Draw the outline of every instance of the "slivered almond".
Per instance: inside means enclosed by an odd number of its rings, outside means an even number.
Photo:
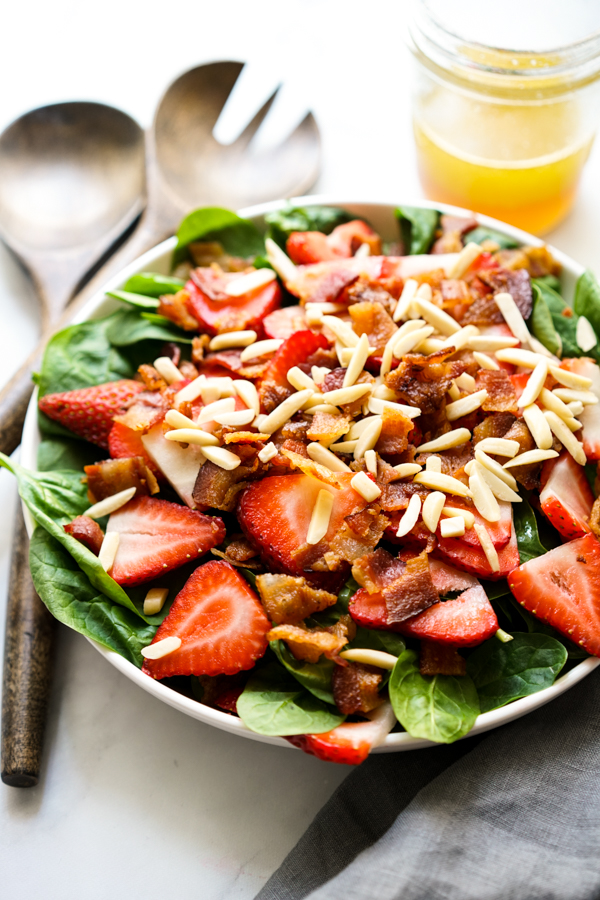
[[[233,331],[219,334],[212,338],[209,344],[209,350],[214,351],[231,348],[247,347],[255,342],[257,338],[257,333],[252,330],[241,330],[239,331]]]
[[[397,531],[397,537],[401,537],[407,535],[413,529],[417,522],[421,511],[421,499],[418,494],[413,494],[405,511],[400,521]]]
[[[475,471],[487,484],[490,488],[496,499],[508,502],[521,502],[521,497],[506,484],[505,481],[496,476],[491,470],[475,461]]]
[[[486,480],[481,476],[481,467],[476,465],[469,477],[469,487],[472,493],[473,501],[475,507],[479,513],[486,521],[493,522],[498,522],[500,519],[500,508],[498,502]]]
[[[359,472],[352,478],[350,483],[353,489],[363,497],[367,502],[371,502],[378,498],[381,494],[381,490],[376,483],[372,481],[364,471]]]
[[[475,517],[473,513],[467,510],[465,510],[448,506],[445,506],[442,511],[443,515],[450,518],[462,518],[466,526],[467,530],[472,528],[475,522]]]
[[[423,340],[427,338],[433,333],[434,329],[433,325],[428,325],[404,334],[395,336],[395,339],[392,344],[392,357],[401,359],[412,350],[418,346]]]
[[[523,344],[528,346],[530,342],[530,334],[522,315],[517,306],[511,294],[507,292],[502,292],[495,295],[494,299],[507,324],[515,337]]]
[[[475,458],[478,463],[487,468],[494,474],[508,485],[512,490],[517,490],[517,483],[512,474],[506,471],[506,467],[501,465],[490,457],[486,452],[481,449],[479,445],[475,446]]]
[[[479,441],[476,446],[487,454],[497,455],[512,458],[518,453],[520,449],[519,441],[502,438],[493,438],[489,437]]]
[[[448,277],[452,279],[456,279],[461,278],[472,264],[483,252],[481,246],[473,242],[468,242],[460,252],[457,258],[449,270]]]
[[[374,448],[381,434],[382,426],[382,420],[378,416],[361,434],[356,444],[354,451],[354,459],[358,460],[362,458],[366,451]]]
[[[456,510],[457,515],[443,519],[440,523],[440,531],[442,538],[446,538],[459,537],[465,535],[466,525],[465,519],[460,510]]]
[[[496,361],[492,358],[486,354],[477,351],[473,351],[473,356],[482,369],[489,370],[499,370],[500,368]]]
[[[420,472],[422,468],[419,464],[413,463],[403,463],[397,465],[393,467],[398,474],[398,478],[403,478],[415,475]]]
[[[324,367],[314,366],[314,364],[311,368],[311,375],[313,380],[317,386],[322,385],[326,377],[330,370]]]
[[[224,292],[230,296],[237,297],[264,286],[270,283],[276,279],[276,275],[275,270],[265,267],[242,276],[226,285]]]
[[[431,533],[435,533],[445,504],[446,499],[445,494],[435,491],[427,495],[422,506],[422,518],[425,525]]]
[[[235,409],[235,399],[232,397],[228,397],[213,402],[202,408],[197,419],[197,424],[201,424],[214,420],[214,415],[224,412],[233,412]]]
[[[116,493],[90,506],[83,514],[93,519],[101,518],[114,512],[130,501],[136,493],[136,487],[130,487]]]
[[[305,317],[306,321],[309,326],[317,326],[322,325],[323,313],[317,308],[319,304],[311,304],[310,307],[308,306],[305,307]]]
[[[371,392],[371,383],[362,383],[353,385],[348,387],[344,387],[326,392],[323,395],[324,402],[336,406],[351,403]]]
[[[456,478],[442,473],[437,473],[429,471],[422,471],[417,474],[413,480],[416,483],[422,484],[426,487],[446,493],[450,493],[458,496],[467,497],[471,497],[471,492],[469,488]]]
[[[159,374],[169,385],[183,379],[180,371],[169,357],[160,357],[155,359],[153,365]]]
[[[480,407],[488,395],[487,389],[482,389],[467,396],[459,399],[451,403],[446,406],[446,416],[449,421],[453,421],[471,413]]]
[[[425,299],[417,294],[413,304],[424,319],[437,329],[442,334],[448,336],[460,331],[461,327],[454,318],[430,301]]]
[[[425,467],[425,471],[430,472],[434,472],[441,473],[441,460],[439,456],[434,455],[429,457],[426,461]]]
[[[416,299],[421,299],[427,301],[431,301],[433,294],[431,286],[427,282],[423,282],[425,283],[420,284],[417,290],[416,295]]]
[[[180,638],[176,636],[169,636],[155,643],[141,649],[141,653],[144,658],[153,660],[162,658],[172,653],[181,647],[182,642]]]
[[[259,460],[263,463],[266,463],[276,456],[278,452],[276,446],[271,442],[269,442],[259,451],[258,456]]]
[[[233,470],[241,464],[241,460],[237,455],[222,447],[208,446],[203,448],[203,452],[207,459],[222,469],[229,471]]]
[[[550,365],[550,373],[559,384],[572,389],[581,389],[585,390],[590,388],[592,384],[592,379],[583,376],[560,367]]]
[[[313,391],[317,391],[317,387],[313,379],[299,368],[297,365],[288,370],[287,375],[287,380],[297,391],[309,389]]]
[[[330,445],[330,449],[338,453],[345,453],[349,454],[353,453],[358,443],[358,439],[351,440],[340,442]]]
[[[579,465],[585,466],[587,458],[582,444],[577,439],[561,418],[551,411],[546,411],[544,414],[553,433]]]
[[[565,424],[571,432],[575,432],[579,430],[583,427],[582,422],[575,418],[563,419]]]
[[[535,402],[544,386],[548,373],[548,361],[543,359],[536,364],[518,401],[518,407],[523,408],[529,406]]]
[[[526,465],[541,462],[558,456],[557,452],[551,449],[544,450],[540,449],[534,449],[523,453],[503,465],[504,469],[522,465]],[[563,422],[554,413],[545,413],[546,417],[550,415],[554,416],[558,421]]]
[[[479,335],[480,331],[476,326],[471,324],[460,328],[461,329],[445,339],[442,343],[442,347],[448,347],[453,346],[456,351],[464,348],[472,337]]]
[[[312,513],[307,535],[306,540],[308,544],[315,545],[324,538],[328,530],[333,504],[333,496],[328,490],[320,490],[317,497]]]
[[[552,392],[553,394],[565,403],[576,401],[581,402],[584,406],[589,405],[594,405],[599,402],[599,398],[594,392],[576,389],[566,388],[555,388]]]
[[[573,417],[572,413],[567,404],[558,397],[557,397],[555,393],[545,388],[543,388],[539,395],[539,399],[545,408],[550,410],[557,414],[561,418],[565,420]]]
[[[421,410],[417,407],[409,406],[392,401],[382,399],[371,396],[368,402],[368,407],[370,412],[377,415],[382,415],[385,408],[396,410],[409,418],[415,418],[421,415]]]
[[[359,339],[359,341],[353,351],[352,356],[344,377],[343,388],[353,386],[363,370],[371,351],[367,334],[363,334]]]
[[[381,416],[377,415],[371,415],[363,418],[358,421],[353,423],[346,436],[346,440],[353,440],[358,439],[365,429],[376,419],[381,419]]]
[[[291,282],[295,279],[297,272],[296,266],[278,245],[271,238],[266,238],[265,243],[267,258],[277,273],[278,273],[285,283]]]
[[[407,318],[410,308],[415,297],[419,286],[417,281],[409,278],[405,282],[402,293],[396,305],[393,316],[394,323]]]
[[[108,573],[114,564],[120,541],[120,534],[116,531],[105,533],[105,535],[98,555],[98,559],[103,569]]]
[[[201,394],[202,389],[207,380],[204,375],[200,375],[179,391],[174,398],[176,405],[179,405],[185,402],[190,402],[198,398]]]
[[[436,452],[453,448],[462,445],[470,440],[471,434],[467,428],[459,428],[446,433],[435,439],[423,444],[418,447],[419,452]]]
[[[229,412],[216,413],[214,416],[214,421],[225,426],[238,426],[250,424],[254,419],[256,415],[255,411],[252,409],[244,409],[242,410],[236,410]]]
[[[437,338],[430,337],[423,340],[421,342],[415,349],[416,351],[425,355],[429,355],[445,348],[445,342]]]
[[[591,350],[599,342],[592,326],[588,319],[583,315],[578,318],[576,329],[576,342],[580,349],[584,352]]]
[[[384,384],[380,384],[375,387],[372,393],[372,397],[378,399],[386,400],[394,402],[397,396],[396,392],[389,388]]]
[[[251,381],[239,379],[233,382],[233,383],[238,395],[248,408],[252,409],[257,416],[260,412],[260,403],[257,390],[255,386]]]
[[[275,353],[284,342],[280,339],[268,339],[252,343],[248,346],[241,352],[240,357],[241,362],[245,362]]]
[[[498,572],[500,568],[499,560],[497,552],[487,530],[484,525],[475,524],[474,529],[479,539],[483,551],[493,572]]]
[[[538,448],[542,450],[547,450],[551,448],[553,443],[552,433],[547,421],[542,410],[536,403],[523,409],[523,417],[531,433]]]
[[[464,465],[464,472],[468,475],[472,474],[473,471],[476,463],[475,460],[470,460],[469,462]]]
[[[328,413],[326,414],[338,416],[341,415],[340,410],[336,407],[329,404],[320,403],[311,407],[310,405],[303,409],[303,412],[307,415],[313,415],[319,412]]]
[[[164,421],[173,428],[193,428],[195,429],[200,427],[195,421],[186,416],[174,409],[169,409],[166,414]]]
[[[584,405],[578,401],[572,401],[567,404],[568,408],[571,412],[574,417],[576,417],[582,413],[584,408]]]
[[[307,389],[298,392],[285,399],[276,409],[271,412],[261,424],[261,432],[272,434],[280,428],[294,415],[301,409],[307,400],[309,400],[313,392]]]
[[[474,351],[487,352],[496,352],[501,349],[514,347],[520,343],[519,339],[515,337],[488,335],[478,335],[470,338],[467,345],[468,348]]]
[[[356,648],[354,649],[346,650],[339,653],[339,656],[349,661],[373,666],[391,671],[394,667],[398,658],[387,652],[363,648]]]
[[[501,361],[520,367],[533,369],[545,358],[539,354],[531,351],[520,348],[508,348],[496,351],[496,358]]]
[[[164,436],[166,440],[176,442],[198,445],[202,447],[216,446],[220,443],[216,436],[209,433],[198,428],[179,428],[165,432]]]
[[[364,456],[366,466],[368,472],[376,476],[377,474],[377,455],[375,449],[370,449],[365,451]]]
[[[317,442],[313,442],[307,445],[307,453],[311,459],[321,465],[333,472],[350,472],[351,470],[349,466],[341,460],[332,452],[321,444]]]
[[[159,613],[164,605],[169,592],[168,588],[151,588],[147,593],[143,605],[143,611],[144,615],[155,615]]]
[[[322,315],[329,314],[334,314],[347,311],[347,306],[346,304],[331,302],[319,302],[307,301],[305,308],[306,311],[311,310],[318,310]]]
[[[452,382],[447,392],[450,397],[451,401],[456,401],[460,399],[460,390],[454,381]]]
[[[327,326],[329,329],[342,344],[347,347],[356,347],[359,341],[359,337],[352,329],[349,325],[336,316],[324,315],[322,321],[323,325]]]

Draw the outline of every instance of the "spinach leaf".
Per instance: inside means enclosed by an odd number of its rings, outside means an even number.
[[[159,300],[144,295],[123,290],[108,291],[106,295],[135,307],[146,309],[157,309],[159,305]]]
[[[299,685],[296,679],[287,673],[285,669],[277,663],[270,663],[254,673],[248,681],[244,690],[237,702],[237,712],[246,726],[259,734],[283,736],[287,735],[321,733],[331,730],[343,722],[345,717],[341,715],[332,707],[324,703]]]
[[[404,252],[410,255],[427,254],[433,242],[441,214],[435,210],[404,206],[396,209],[395,214],[399,222],[404,248]]]
[[[577,315],[583,315],[589,320],[595,330],[596,334],[600,334],[600,285],[592,271],[586,270],[578,279],[575,290],[574,303],[574,309]]]
[[[577,323],[582,304],[592,305],[584,299],[583,288],[580,289],[580,295],[579,308],[575,307],[575,313],[563,299],[548,283],[545,279],[532,279],[532,286],[535,294],[543,299],[550,313],[555,331],[559,335],[562,345],[562,357],[579,357],[584,355],[577,343],[576,338]],[[585,353],[600,363],[600,348],[596,346]],[[579,285],[587,272],[577,281]]]
[[[561,284],[559,278],[554,275],[548,274],[534,279],[538,285],[542,285],[549,288],[555,292],[559,294],[561,293]]]
[[[511,249],[519,246],[518,242],[504,234],[484,226],[479,226],[468,232],[466,239],[469,242],[480,244],[485,241],[489,240],[493,241],[499,245],[500,249]]]
[[[542,635],[553,638],[565,647],[569,659],[577,659],[586,658],[589,654],[580,646],[571,641],[546,622],[539,619],[529,612],[517,601],[511,593],[510,598],[510,602],[514,613],[519,615],[521,620],[521,624],[524,623],[529,633]]]
[[[163,295],[176,293],[185,286],[185,281],[171,276],[166,276],[145,272],[130,277],[124,286],[122,291],[158,298]]]
[[[67,551],[51,534],[41,527],[36,527],[31,540],[29,557],[32,576],[37,592],[54,617],[67,626],[115,651],[138,667],[142,665],[141,649],[151,643],[156,631],[156,625],[147,624],[131,612],[111,602],[102,592],[92,585],[90,580]]]
[[[130,310],[119,310],[111,316],[106,332],[107,338],[113,348],[119,348],[138,344],[143,341],[177,342],[183,344],[192,344],[192,339],[184,332],[167,319],[146,313],[140,313],[134,309]],[[146,356],[146,360],[150,357]]]
[[[354,593],[359,589],[359,585],[351,576],[338,594],[338,599],[336,604],[311,617],[313,623],[322,627],[330,626],[336,624],[342,615],[348,614],[349,602]]]
[[[523,497],[522,503],[513,505],[513,518],[521,564],[545,554],[548,549],[542,545],[539,535],[537,520],[533,509],[527,499]]]
[[[419,670],[417,652],[407,649],[399,658],[392,672],[389,684],[390,699],[397,718],[406,731],[413,736],[443,743],[451,743],[467,734],[471,729],[480,711],[476,688],[469,676],[422,676]]]
[[[554,325],[552,315],[539,287],[535,282],[532,286],[533,292],[533,308],[530,323],[531,330],[536,338],[549,350],[556,355],[560,357],[562,353],[562,341]]]
[[[265,220],[268,225],[267,236],[276,242],[281,248],[285,249],[287,239],[292,232],[317,231],[329,235],[334,228],[356,218],[344,210],[336,207],[317,206],[299,207],[290,206],[266,215]]]
[[[43,472],[61,470],[69,470],[76,471],[80,478],[83,467],[99,461],[105,455],[103,451],[95,445],[73,437],[64,437],[48,435],[42,438],[38,450],[37,459],[38,471]]]
[[[357,648],[378,650],[389,653],[395,656],[400,656],[406,648],[406,644],[402,636],[394,632],[367,628],[360,626],[357,629],[355,637],[348,645],[348,649],[353,649]]]
[[[283,641],[274,641],[269,644],[280,662],[291,675],[305,688],[320,700],[326,703],[335,704],[332,691],[332,675],[336,663],[322,655],[317,663],[309,663],[305,661],[296,659],[287,646]]]
[[[173,267],[186,258],[188,244],[197,241],[218,241],[229,254],[242,257],[253,257],[264,252],[264,239],[254,224],[247,220],[241,218],[233,212],[219,207],[204,207],[194,211],[184,218],[177,231],[177,244],[173,254]]]
[[[517,699],[535,693],[552,685],[567,659],[567,652],[564,646],[552,637],[543,634],[529,633],[513,633],[513,640],[506,643],[493,639],[486,641],[472,652],[467,661],[467,670],[475,685],[479,698],[482,713],[503,706]]]

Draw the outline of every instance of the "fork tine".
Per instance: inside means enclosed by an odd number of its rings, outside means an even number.
[[[270,111],[281,88],[281,83],[276,88],[255,114],[234,142],[232,146],[241,149],[245,149],[254,137]]]

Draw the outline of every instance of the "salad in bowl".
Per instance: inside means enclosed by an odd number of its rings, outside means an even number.
[[[24,467],[2,456],[0,462],[17,476],[20,494],[35,524],[29,555],[36,590],[55,617],[98,644],[143,686],[205,721],[264,740],[290,743],[327,761],[360,764],[372,750],[450,742],[521,714],[587,674],[600,654],[600,511],[596,468],[600,455],[600,287],[590,272],[576,273],[556,253],[520,232],[451,208],[370,206],[371,215],[306,199],[247,217],[217,208],[197,209],[182,222],[176,238],[148,254],[78,322],[55,335],[47,346],[25,435],[25,458],[35,446],[38,464]]]

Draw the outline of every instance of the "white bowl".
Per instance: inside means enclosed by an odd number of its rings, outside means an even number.
[[[162,701],[190,716],[218,728],[250,739],[293,749],[291,744],[282,738],[260,735],[251,731],[237,718],[188,698],[144,674],[133,664],[114,652],[90,640],[99,652],[115,667],[136,684]],[[479,716],[470,734],[478,734],[512,721],[541,706],[568,690],[590,673],[600,662],[598,658],[587,658],[556,681],[551,687]],[[432,208],[458,215],[469,215],[468,211],[456,207],[420,200],[408,204],[389,204],[365,202],[350,202],[337,196],[310,196],[294,199],[294,205],[316,204],[340,206],[361,217],[366,218],[385,239],[396,239],[399,231],[393,210],[399,205],[409,205]],[[176,240],[172,237],[141,256],[106,284],[105,290],[117,290],[134,274],[146,270],[168,275],[171,256]],[[20,462],[31,470],[37,469],[37,453],[40,437],[37,422],[37,391],[32,398],[25,421]],[[122,305],[101,292],[96,294],[74,319],[76,323],[106,315]],[[388,734],[384,743],[374,752],[393,752],[437,745],[432,742],[415,738],[404,732]],[[571,298],[576,280],[584,271],[583,267],[556,249],[551,248],[553,254],[563,267],[562,281],[566,300]],[[483,215],[477,215],[478,221],[524,244],[542,245],[543,241],[518,229]],[[283,207],[289,201],[276,201],[241,210],[240,214],[263,227],[265,214]],[[29,534],[33,529],[33,520],[24,508]]]

